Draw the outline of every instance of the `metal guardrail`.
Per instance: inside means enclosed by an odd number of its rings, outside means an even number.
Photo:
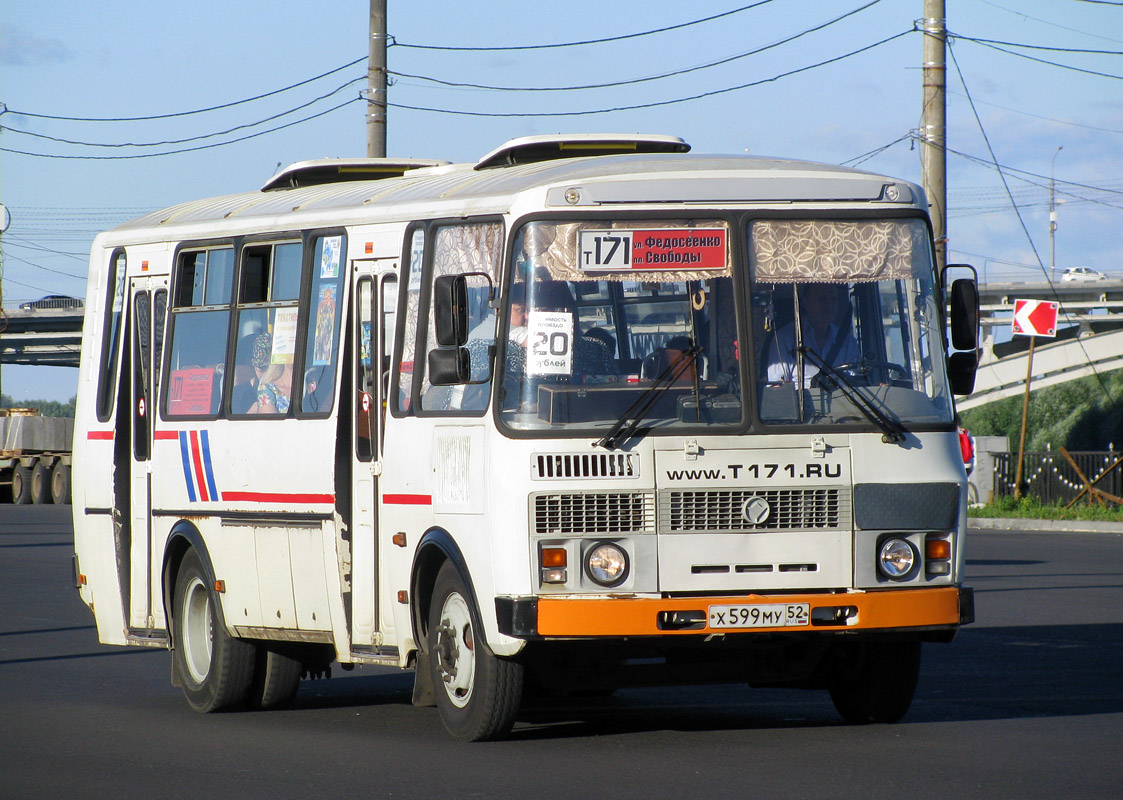
[[[1024,453],[1023,474],[1023,495],[1038,498],[1044,505],[1059,501],[1068,503],[1084,490],[1084,484],[1060,451]],[[1120,451],[1084,451],[1068,453],[1081,471],[1096,488],[1113,495],[1123,496],[1123,464],[1105,474],[1123,455]],[[994,453],[994,491],[996,497],[1015,496],[1016,483],[1017,453]]]

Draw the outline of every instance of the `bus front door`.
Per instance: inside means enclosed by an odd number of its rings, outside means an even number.
[[[381,472],[383,431],[391,347],[397,303],[396,258],[355,263],[358,275],[352,296],[353,307],[351,335],[354,371],[352,414],[353,423],[352,514],[352,643],[356,650],[368,650],[379,654],[392,617],[381,608],[378,589],[381,561],[379,554],[377,483]]]
[[[150,458],[153,432],[151,422],[155,409],[167,298],[167,278],[146,277],[132,279],[129,289],[129,331],[127,368],[121,370],[121,396],[129,398],[128,406],[119,404],[118,432],[129,431],[130,452],[127,457],[119,451],[116,469],[128,476],[119,476],[118,507],[122,513],[128,508],[129,565],[128,620],[132,635],[150,636],[155,624],[153,613],[153,552],[150,521],[151,499],[151,481]],[[120,491],[127,482],[127,497],[120,497]]]

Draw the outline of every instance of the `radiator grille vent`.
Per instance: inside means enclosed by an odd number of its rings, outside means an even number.
[[[537,480],[567,478],[634,478],[639,476],[638,464],[631,454],[623,453],[563,453],[561,454],[535,454],[532,458],[532,477]]]
[[[548,494],[538,495],[533,498],[534,508],[535,530],[538,535],[549,536],[610,535],[654,531],[654,496],[649,493],[575,493],[571,494]]]
[[[835,488],[816,489],[739,490],[725,491],[671,491],[662,493],[660,499],[661,529],[668,532],[698,532],[776,530],[835,529],[843,525],[849,526],[850,508],[848,495]],[[769,503],[770,511],[767,520],[755,525],[747,520],[743,512],[746,502],[753,497],[761,497]]]

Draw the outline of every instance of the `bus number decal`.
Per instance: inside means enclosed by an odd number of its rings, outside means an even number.
[[[724,228],[670,228],[646,230],[579,230],[578,254],[579,268],[585,271],[645,270],[721,270],[727,266],[726,232]]]

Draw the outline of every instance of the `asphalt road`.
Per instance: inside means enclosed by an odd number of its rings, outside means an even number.
[[[508,741],[469,745],[447,740],[433,711],[410,706],[411,673],[374,669],[338,670],[331,680],[303,683],[293,709],[279,712],[196,715],[169,682],[170,656],[165,651],[99,646],[91,615],[71,587],[69,508],[0,505],[0,799],[53,798],[429,798],[988,798],[1123,798],[1123,562],[1123,535],[993,532],[974,534],[968,558],[979,618],[950,645],[926,645],[918,697],[903,723],[852,728],[840,722],[826,694],[729,686],[623,690],[605,700],[566,701],[526,711]]]

